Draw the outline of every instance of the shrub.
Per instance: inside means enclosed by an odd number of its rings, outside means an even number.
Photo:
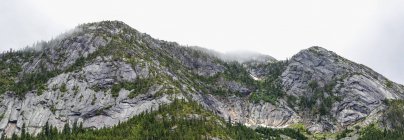
[[[388,80],[385,85],[386,85],[387,88],[392,88],[393,86],[393,82]]]
[[[122,87],[121,88],[121,84],[114,84],[111,89],[111,93],[112,97],[118,97],[119,95],[119,91],[120,91]]]
[[[313,90],[317,89],[318,85],[317,81],[313,80],[309,82],[308,86]]]
[[[66,84],[64,83],[63,82],[60,88],[60,91],[63,92],[67,92]]]

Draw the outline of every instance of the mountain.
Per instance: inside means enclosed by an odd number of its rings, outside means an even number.
[[[253,53],[242,53],[224,54],[198,47],[186,47],[173,42],[154,39],[149,35],[140,32],[119,21],[104,21],[79,25],[73,30],[47,42],[42,42],[26,49],[0,54],[0,126],[1,134],[10,137],[14,134],[25,136],[25,134],[37,135],[39,140],[51,133],[50,125],[60,131],[76,127],[72,124],[81,124],[83,132],[70,138],[77,139],[106,139],[102,134],[118,138],[117,134],[131,130],[127,137],[158,138],[156,130],[162,130],[160,136],[174,137],[185,133],[191,135],[182,139],[240,139],[301,138],[301,133],[306,137],[316,139],[320,133],[325,137],[336,137],[331,134],[360,134],[348,130],[354,130],[359,127],[364,131],[374,127],[374,123],[379,127],[394,131],[404,128],[396,122],[404,122],[402,110],[396,108],[404,107],[401,101],[404,97],[404,87],[391,81],[367,67],[350,61],[332,52],[320,47],[312,47],[301,51],[288,60],[277,60],[269,56]],[[157,125],[149,125],[150,121]],[[204,130],[211,127],[212,131]]]

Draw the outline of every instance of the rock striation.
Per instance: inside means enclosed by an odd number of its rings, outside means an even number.
[[[313,47],[303,50],[286,61],[278,61],[269,56],[250,54],[245,58],[238,59],[235,55],[223,55],[197,47],[185,47],[173,42],[169,42],[155,39],[148,35],[140,32],[119,21],[105,21],[80,25],[73,31],[65,34],[51,41],[34,46],[35,50],[26,50],[21,53],[31,52],[28,58],[17,55],[7,59],[5,54],[0,55],[1,61],[7,62],[11,59],[16,59],[21,69],[15,78],[15,83],[24,80],[25,74],[48,73],[54,73],[43,83],[44,88],[35,87],[19,96],[12,90],[0,94],[0,133],[10,136],[14,133],[19,134],[24,123],[28,132],[32,134],[38,134],[46,122],[61,130],[65,124],[82,123],[85,128],[94,128],[111,127],[143,112],[155,110],[161,105],[169,104],[175,99],[183,99],[196,101],[208,110],[225,119],[230,118],[234,123],[238,122],[251,127],[265,126],[264,127],[282,128],[297,124],[304,124],[311,132],[334,132],[360,124],[368,124],[375,121],[379,121],[382,113],[387,107],[383,100],[388,99],[404,99],[404,87],[391,81],[367,67],[350,61],[332,52],[320,47]],[[276,98],[275,102],[255,101],[251,99],[262,87],[257,85],[269,76],[279,79],[284,94]],[[324,99],[331,99],[329,110],[325,110],[326,114],[316,113],[316,106],[322,107]],[[283,63],[281,75],[274,77],[271,67],[273,63]],[[305,98],[313,102],[313,107],[301,107]]]

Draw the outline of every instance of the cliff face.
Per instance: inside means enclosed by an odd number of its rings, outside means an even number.
[[[29,49],[0,55],[1,61],[0,74],[4,77],[0,82],[4,91],[1,95],[0,108],[1,117],[0,126],[1,133],[5,133],[9,136],[19,132],[24,123],[29,133],[38,134],[46,122],[61,129],[65,123],[73,124],[73,122],[83,123],[85,128],[95,128],[110,127],[148,110],[156,110],[159,106],[172,103],[174,99],[194,100],[221,117],[253,127],[260,126],[281,128],[300,123],[306,125],[312,132],[338,131],[344,128],[368,123],[379,120],[387,105],[382,100],[387,99],[402,99],[404,95],[404,88],[368,68],[345,59],[332,52],[319,47],[313,47],[300,52],[287,61],[278,61],[269,56],[250,56],[240,61],[233,56],[225,59],[218,54],[194,47],[184,47],[176,43],[153,39],[149,35],[141,33],[121,22],[115,21],[106,21],[81,25],[73,31],[54,40],[37,45],[34,49]]]
[[[359,123],[369,123],[378,119],[386,107],[382,100],[389,99],[403,99],[403,95],[404,91],[401,85],[395,84],[366,66],[360,65],[343,58],[332,52],[319,47],[313,47],[306,50],[304,50],[293,56],[282,76],[282,84],[287,94],[301,98],[306,98],[313,99],[314,105],[324,106],[324,102],[330,102],[325,116],[315,115],[315,117],[306,117],[309,123],[320,122],[314,126],[309,129],[318,131],[331,130],[337,130],[338,128],[345,127]],[[300,114],[304,114],[305,109],[300,106],[297,110]],[[336,121],[331,121],[334,117]]]

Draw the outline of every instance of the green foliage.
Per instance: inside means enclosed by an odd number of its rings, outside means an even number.
[[[101,87],[97,85],[95,85],[92,87],[90,88],[95,91],[96,92],[97,92],[101,91]]]
[[[57,91],[58,88],[56,84],[52,86],[52,91]]]
[[[292,124],[288,127],[294,129],[300,132],[305,134],[312,135],[310,131],[308,131],[308,130],[305,126],[304,124],[300,123],[294,123],[296,124]]]
[[[0,94],[2,94],[6,91],[10,91],[13,92],[21,98],[29,91],[37,89],[37,94],[42,94],[45,88],[44,84],[46,83],[48,79],[57,75],[59,71],[48,71],[45,67],[42,62],[37,63],[39,67],[37,72],[27,73],[23,73],[22,70],[21,65],[26,62],[30,61],[34,56],[38,56],[40,54],[39,52],[28,50],[15,51],[11,51],[6,53],[0,54]]]
[[[227,62],[229,63],[225,63],[226,71],[224,72],[224,76],[227,80],[231,80],[245,84],[249,86],[254,86],[254,82],[255,82],[250,75],[242,65],[237,62]]]
[[[26,132],[26,127],[25,123],[24,123],[21,129],[21,137],[20,135],[21,139],[27,139],[29,137],[29,133]]]
[[[118,83],[119,84],[114,84],[111,89],[111,93],[112,97],[118,97],[119,96],[119,92],[122,88],[122,84]]]
[[[384,136],[383,131],[378,128],[373,124],[370,125],[366,127],[362,130],[360,135],[362,136],[358,139],[361,140],[379,140],[384,139]]]
[[[293,108],[294,106],[295,108],[295,104],[298,99],[296,96],[291,95],[287,95],[286,98],[286,100],[289,106]]]
[[[386,122],[395,130],[402,131],[404,131],[404,100],[386,100],[386,102],[388,106],[388,108],[385,113],[386,118]]]
[[[311,108],[316,104],[316,100],[312,98],[304,96],[303,96],[301,97],[300,98],[299,107],[302,108]]]
[[[67,92],[66,84],[64,83],[62,83],[60,89],[61,92]]]
[[[320,115],[325,115],[329,114],[330,109],[331,110],[333,103],[338,102],[336,101],[341,101],[340,97],[336,96],[329,96],[321,100],[323,101],[321,105],[321,109],[322,108],[320,112]]]
[[[284,96],[285,94],[282,88],[280,77],[286,66],[287,62],[284,62],[280,61],[278,62],[266,64],[265,68],[268,72],[266,76],[263,80],[257,81],[257,84],[258,88],[255,92],[254,91],[250,97],[250,100],[256,103],[262,100],[262,101],[269,102],[273,104],[276,104],[277,99]]]
[[[355,125],[357,126],[354,126],[354,129],[357,131],[359,131],[361,127],[359,125]]]
[[[340,96],[335,96],[332,91],[333,89],[336,85],[336,81],[332,81],[322,87],[321,88],[317,82],[318,81],[310,81],[308,85],[312,91],[313,94],[310,96],[304,96],[300,97],[299,107],[302,109],[306,109],[310,110],[309,114],[311,114],[330,115],[330,111],[332,107],[333,104],[342,100]],[[329,94],[326,97],[325,94]]]
[[[386,84],[385,84],[387,88],[392,88],[393,86],[393,82],[389,80],[387,80]]]
[[[219,73],[215,75],[210,77],[207,77],[195,75],[193,78],[194,81],[191,82],[193,82],[192,86],[197,88],[197,89],[202,91],[204,93],[216,95],[222,96],[239,95],[241,94],[239,94],[231,92],[231,90],[226,88],[226,87],[219,86],[217,83],[221,77],[225,77],[223,73]]]
[[[69,67],[66,71],[71,72],[78,69],[83,67],[85,65],[86,59],[83,57],[81,57],[77,59],[73,65]]]
[[[71,132],[70,128],[69,123],[65,123],[65,124],[63,128],[62,133],[64,135],[70,135],[71,133]]]
[[[374,124],[372,124],[364,128],[360,131],[360,136],[359,140],[403,140],[404,138],[404,131],[399,129],[397,130],[389,130],[385,129],[383,130],[376,125]]]
[[[56,109],[55,105],[51,105],[50,109],[53,114],[55,114],[56,110]]]
[[[337,140],[347,137],[349,133],[353,132],[353,130],[347,129],[344,130],[337,135],[336,138]]]
[[[46,63],[59,63],[59,61],[63,61],[63,56],[56,62],[51,61],[43,51],[34,51],[29,49],[18,51],[11,51],[6,53],[0,54],[0,94],[2,94],[6,91],[10,91],[16,94],[21,98],[28,92],[33,90],[37,90],[37,95],[42,95],[46,87],[46,83],[49,79],[58,75],[64,72],[70,72],[78,69],[84,66],[85,62],[89,61],[102,54],[108,54],[106,47],[104,47],[91,54],[86,58],[81,57],[76,60],[74,64],[65,70],[56,69],[50,70],[46,67]],[[35,72],[23,73],[21,67],[24,63],[33,61],[34,57],[44,60],[37,63],[38,67]],[[61,92],[65,91],[61,86]],[[50,48],[44,47],[46,49]],[[60,49],[59,47],[55,49]],[[47,45],[46,43],[43,45]]]
[[[142,94],[146,93],[149,89],[151,85],[152,87],[153,81],[148,79],[143,79],[137,78],[135,82],[133,83],[126,83],[123,87],[126,89],[131,91],[129,95],[127,96],[132,99],[133,98],[140,94]]]
[[[332,80],[331,82],[326,85],[325,84],[324,91],[330,94],[332,94],[332,91],[337,84],[336,80]]]
[[[251,89],[255,89],[257,86],[255,82],[250,75],[242,65],[236,62],[217,62],[223,64],[225,67],[225,71],[221,73],[218,73],[212,76],[200,76],[196,75],[191,76],[193,81],[197,81],[192,85],[195,87],[202,91],[202,92],[221,96],[230,96],[234,95],[239,96],[244,96],[248,95],[246,93],[242,93],[238,91],[233,90],[223,84],[223,81],[232,82],[236,82],[246,87]]]
[[[119,91],[123,88],[127,90],[131,91],[129,95],[128,96],[129,98],[133,98],[138,95],[141,94],[146,93],[150,87],[153,83],[154,81],[149,79],[145,79],[137,78],[135,82],[121,82],[113,85],[111,89],[111,93],[113,97],[118,97],[119,95]]]
[[[265,139],[281,139],[280,134],[285,135],[293,139],[300,140],[307,140],[308,138],[299,132],[299,130],[289,128],[281,129],[274,129],[261,127],[257,127],[259,128],[256,128],[256,132],[257,132],[263,135]]]
[[[43,72],[31,73],[24,73],[21,79],[16,83],[10,83],[9,85],[5,85],[7,86],[6,91],[14,91],[19,97],[23,97],[27,92],[32,90],[37,89],[38,93],[37,94],[41,95],[45,89],[46,89],[45,84],[50,78],[55,76],[59,73],[55,71],[52,72],[46,71]]]
[[[38,96],[42,95],[45,90],[47,90],[47,86],[46,88],[45,84],[41,84],[41,86],[40,84],[37,90],[37,94]]]
[[[313,80],[309,82],[308,86],[314,91],[316,88],[317,90],[318,85],[317,81]]]

